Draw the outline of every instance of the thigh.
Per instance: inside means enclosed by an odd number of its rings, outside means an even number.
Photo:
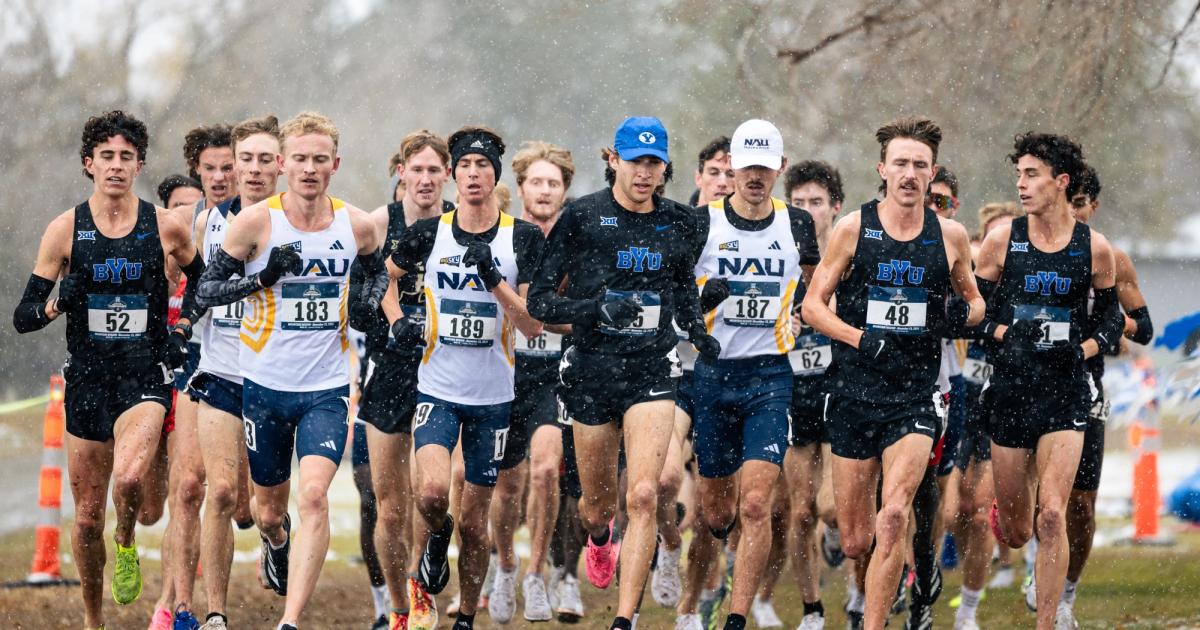
[[[883,494],[882,499],[885,503],[898,501],[909,504],[922,480],[928,466],[929,453],[933,444],[932,439],[926,435],[910,433],[886,448],[882,456]]]
[[[167,409],[156,402],[145,402],[133,406],[121,414],[114,425],[113,470],[117,475],[130,474],[140,479],[145,476],[162,437],[162,422]],[[194,451],[188,455],[188,461],[202,468]],[[168,462],[172,469],[175,464]]]
[[[298,458],[302,463],[306,457],[316,456],[329,460],[335,467],[339,465],[345,450],[348,434],[349,412],[349,386],[345,386],[307,395],[312,397],[298,419],[296,434],[296,453]]]
[[[270,390],[246,380],[243,391],[243,428],[252,482],[263,488],[279,486],[291,477],[291,463],[296,441],[296,422],[299,416],[294,394]]]
[[[504,461],[510,429],[511,404],[507,403],[493,405],[473,406],[463,411],[467,415],[462,424],[462,451],[465,481],[477,486],[491,488],[496,485],[500,464]]]
[[[67,434],[65,441],[67,452],[67,468],[72,494],[76,507],[76,520],[86,520],[94,522],[103,522],[108,499],[107,495],[113,462],[114,445],[112,441],[104,442],[90,440]]]
[[[369,454],[368,459],[375,495],[382,500],[386,500],[407,495],[410,482],[410,471],[409,460],[413,442],[412,437],[404,433],[387,433],[370,424],[364,424],[355,428],[365,431]]]
[[[732,475],[716,478],[699,477],[696,482],[699,493],[702,514],[714,517],[724,514],[731,516],[736,506],[739,495],[738,475]]]
[[[211,479],[216,476],[229,480],[231,484],[236,483],[240,463],[245,452],[244,429],[241,419],[223,410],[211,406],[206,402],[200,401],[197,417],[197,429],[199,448],[203,459],[206,475]]]
[[[170,446],[170,465],[172,477],[176,479],[182,479],[181,475],[194,475],[203,481],[204,475],[204,462],[200,444],[198,420],[199,404],[185,395],[177,398],[174,429],[166,436]]]
[[[821,486],[822,461],[820,444],[815,442],[804,446],[794,446],[789,448],[784,461],[784,472],[787,486],[792,504],[796,506],[811,505],[815,500]]]
[[[876,459],[851,459],[834,454],[831,458],[833,490],[838,522],[841,527],[853,527],[872,522],[876,509],[876,497],[880,471],[880,462]]]
[[[756,461],[769,463],[777,469],[782,466],[784,454],[788,447],[789,421],[789,411],[792,391],[790,370],[784,369],[763,376],[761,385],[748,387],[749,394],[740,406],[743,418],[741,441],[743,450],[741,462]],[[751,384],[757,379],[752,379]]]
[[[572,428],[572,438],[575,463],[583,496],[594,498],[602,496],[614,499],[618,495],[616,486],[618,454],[621,444],[621,430],[615,422],[593,426],[574,421]]]
[[[557,469],[557,463],[562,462],[563,454],[562,428],[556,423],[538,426],[534,432],[531,440],[530,453],[531,461],[535,464],[546,462],[554,463]]]
[[[1084,440],[1083,432],[1071,430],[1049,433],[1039,438],[1036,459],[1039,503],[1043,505],[1054,505],[1061,508],[1065,505],[1075,478]]]
[[[993,481],[996,498],[1002,511],[1026,516],[1032,508],[1029,494],[1030,490],[1028,474],[1033,461],[1031,450],[1008,447],[993,443],[991,448]]]
[[[674,403],[673,399],[638,403],[627,410],[624,419],[624,442],[627,464],[627,475],[630,483],[646,480],[657,480],[661,473],[673,431]]]

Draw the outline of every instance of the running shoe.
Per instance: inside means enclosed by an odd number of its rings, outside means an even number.
[[[554,607],[558,621],[566,623],[577,623],[584,615],[584,609],[579,588],[579,583],[576,577],[568,574],[561,579],[558,585],[556,597],[557,603]]]
[[[796,630],[823,630],[825,625],[825,618],[820,613],[814,612],[808,614],[803,617],[800,624]]]
[[[489,559],[488,566],[477,602],[476,611],[485,610],[488,608],[490,595],[493,587],[497,565],[497,552],[493,549],[489,554]],[[455,614],[458,614],[456,609]]]
[[[930,607],[936,602],[943,588],[942,576],[940,568],[934,566],[931,575],[927,576],[923,576],[917,575],[912,587],[912,600],[923,606]]]
[[[531,574],[525,577],[522,583],[522,591],[524,602],[524,618],[530,622],[551,621],[554,615],[550,604],[545,583],[541,575]]]
[[[845,561],[845,556],[840,543],[840,533],[837,527],[825,527],[822,536],[821,552],[824,559],[828,566],[835,568],[841,565]]]
[[[136,601],[140,596],[143,585],[139,559],[136,544],[126,547],[117,543],[114,573],[111,586],[111,591],[114,601],[119,605],[125,605]]]
[[[1026,578],[1022,588],[1026,605],[1029,610],[1036,613],[1037,609],[1037,605],[1036,582],[1035,577],[1031,574]]]
[[[418,569],[417,579],[421,582],[426,592],[430,595],[436,595],[442,592],[449,581],[450,571],[447,554],[454,527],[453,517],[446,515],[440,531],[430,532]]]
[[[417,578],[409,577],[407,581],[407,588],[409,599],[409,613],[407,622],[409,630],[434,630],[438,623],[438,615],[435,601]]]
[[[951,609],[958,609],[961,605],[962,596],[961,593],[949,600],[948,604]],[[981,603],[986,597],[987,589],[985,586],[985,589],[981,590],[979,600]]]
[[[987,588],[992,589],[1004,589],[1012,587],[1015,582],[1015,569],[1011,566],[1001,566],[997,568],[995,573],[991,580],[987,583]]]
[[[653,573],[651,583],[652,594],[656,603],[667,608],[673,608],[677,605],[682,593],[682,585],[679,568],[682,546],[674,550],[670,550],[660,540],[657,552],[658,565]]]
[[[505,571],[502,567],[498,567],[496,573],[487,609],[490,617],[495,622],[501,624],[507,624],[515,614],[516,598],[517,566],[510,571]]]
[[[763,599],[756,595],[751,606],[751,612],[756,624],[760,628],[779,628],[783,627],[783,623],[776,612],[771,599]]]
[[[200,630],[228,630],[228,627],[226,619],[220,615],[213,614],[207,619],[204,625],[201,626]],[[386,626],[385,626],[379,630],[386,630]]]
[[[981,630],[975,618],[960,620],[956,618],[953,628],[955,630]]]
[[[408,619],[409,617],[407,613],[400,613],[395,611],[391,611],[386,618],[382,617],[385,625],[379,630],[408,630],[409,626]]]
[[[694,613],[692,614],[677,615],[675,623],[674,630],[704,630],[699,615]]]
[[[389,615],[383,614],[377,617],[368,630],[388,630],[389,622]]]
[[[863,612],[853,611],[847,611],[847,630],[863,630],[864,626],[864,616]]]
[[[264,576],[267,584],[280,596],[286,596],[288,579],[288,560],[291,540],[290,527],[290,517],[286,513],[281,523],[286,537],[283,546],[276,549],[265,536],[261,537],[262,543],[262,560]]]
[[[615,574],[617,560],[619,555],[619,547],[614,543],[612,534],[613,522],[609,521],[609,533],[604,545],[596,545],[588,535],[585,558],[586,574],[590,583],[597,588],[606,589],[611,583]]]
[[[933,626],[933,618],[932,607],[927,605],[916,603],[915,598],[910,610],[903,630],[932,630]]]
[[[551,565],[551,568],[546,586],[548,601],[552,609],[558,608],[558,586],[562,579],[566,570],[562,567],[558,567]]]
[[[445,609],[446,616],[454,618],[458,616],[461,604],[461,593],[456,593],[451,598]],[[486,609],[486,603],[483,608]]]
[[[904,565],[893,603],[889,612],[889,616],[900,614],[907,608],[906,585],[910,571],[909,565]]]
[[[174,614],[172,630],[199,630],[200,626],[199,622],[187,608],[185,604],[180,604],[176,609]]]
[[[160,606],[156,606],[147,630],[171,630],[173,619],[170,610]]]
[[[1056,612],[1054,630],[1078,630],[1079,626],[1078,622],[1074,617],[1072,607],[1064,603],[1060,603],[1057,608]]]

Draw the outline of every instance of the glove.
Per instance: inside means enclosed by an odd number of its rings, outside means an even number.
[[[597,319],[599,323],[617,329],[621,329],[630,325],[642,311],[642,306],[630,298],[624,298],[619,300],[611,301],[601,300],[597,302]]]
[[[719,357],[721,350],[721,344],[716,338],[709,334],[702,323],[697,322],[689,328],[689,340],[703,358],[708,361],[716,361]]]
[[[423,346],[425,343],[423,322],[417,321],[415,318],[406,316],[395,321],[391,326],[391,338],[387,345],[393,349],[398,349],[405,342]]]
[[[1043,331],[1040,326],[1032,320],[1026,320],[1022,319],[1015,322],[1005,331],[1003,339],[1006,345],[1011,344],[1017,346],[1030,346],[1042,340]]]
[[[164,359],[168,369],[174,370],[180,367],[185,363],[188,353],[188,338],[184,333],[178,330],[174,330],[167,336],[165,355]]]
[[[58,312],[66,312],[81,306],[86,300],[86,293],[84,285],[84,275],[80,272],[75,272],[67,275],[62,278],[59,285],[59,295],[57,299],[55,307]]]
[[[1078,365],[1082,365],[1085,359],[1083,349],[1081,345],[1067,341],[1059,341],[1054,343],[1052,347],[1039,354],[1045,357],[1048,363],[1055,366],[1068,369]]]
[[[462,264],[467,267],[476,266],[478,275],[483,282],[486,288],[490,291],[504,281],[504,277],[495,266],[493,257],[488,244],[481,241],[473,241],[468,247],[466,252],[462,259]]]
[[[728,280],[724,278],[715,278],[705,283],[704,287],[700,296],[700,304],[702,312],[707,313],[718,307],[723,301],[729,297],[730,291]]]
[[[291,248],[275,247],[271,250],[266,267],[258,275],[259,282],[264,288],[272,286],[286,273],[299,276],[302,271],[302,260],[300,254]]]
[[[861,338],[857,349],[860,356],[873,361],[881,361],[893,355],[898,349],[899,336],[892,332],[876,330],[865,330]]]
[[[946,322],[949,334],[956,338],[961,335],[966,328],[967,320],[970,313],[970,304],[960,296],[955,295],[947,302],[946,309]]]

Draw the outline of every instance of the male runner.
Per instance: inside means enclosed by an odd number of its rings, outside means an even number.
[[[989,355],[994,370],[984,389],[984,411],[991,440],[994,483],[999,508],[993,522],[998,541],[1015,548],[1030,540],[1036,526],[1038,538],[1036,573],[1043,588],[1036,590],[1039,629],[1052,628],[1069,561],[1065,511],[1080,459],[1089,412],[1098,394],[1084,361],[1116,347],[1125,323],[1116,298],[1114,256],[1106,238],[1073,218],[1069,201],[1080,188],[1085,165],[1079,145],[1064,136],[1032,132],[1017,136],[1010,159],[1016,166],[1017,190],[1027,215],[991,232],[980,247],[976,276],[989,297],[988,320],[977,331],[990,342]],[[1093,307],[1089,318],[1089,292],[1095,293]]]
[[[163,179],[156,191],[163,207],[169,210],[182,206],[195,205],[203,196],[203,190],[201,184],[190,176],[174,174]]]
[[[402,624],[436,626],[437,612],[433,599],[421,591],[420,584],[407,578],[406,569],[410,561],[411,483],[409,459],[412,448],[412,420],[417,398],[417,372],[423,349],[411,339],[390,338],[386,319],[377,308],[360,323],[352,312],[352,324],[367,333],[368,358],[358,416],[365,422],[372,482],[378,506],[375,542],[393,608],[389,613],[389,628],[405,627]],[[388,257],[400,245],[405,229],[420,220],[442,216],[443,210],[442,190],[448,174],[451,154],[444,138],[423,129],[408,134],[401,140],[397,170],[404,192],[400,200],[378,208],[371,213],[377,230],[384,235],[383,253]],[[424,321],[423,259],[414,272],[398,280],[398,303],[408,317]],[[419,603],[410,610],[415,619],[408,619],[410,598]]]
[[[886,189],[886,198],[866,204],[836,225],[803,306],[803,319],[833,340],[834,363],[826,375],[837,389],[825,408],[833,452],[833,482],[838,501],[838,521],[846,556],[871,560],[866,577],[865,626],[882,629],[901,573],[911,501],[944,423],[945,411],[936,383],[940,359],[939,335],[946,327],[979,322],[985,309],[970,272],[970,252],[966,230],[959,224],[939,218],[923,204],[941,139],[941,128],[926,118],[902,118],[880,128],[876,133],[882,159],[876,169]],[[948,314],[943,307],[952,288],[968,302]],[[876,518],[876,493],[882,474],[882,494]],[[828,304],[837,291],[837,314]]]
[[[724,627],[728,630],[743,630],[772,546],[771,513],[772,497],[787,447],[788,412],[791,405],[792,371],[786,355],[794,343],[790,315],[806,289],[802,276],[811,278],[812,268],[819,260],[813,217],[771,196],[771,190],[786,165],[780,131],[768,121],[753,119],[740,124],[732,138],[730,155],[735,174],[733,195],[710,203],[700,225],[707,238],[696,266],[706,327],[721,344],[720,358],[702,357],[696,363],[695,382],[696,421],[694,442],[699,473],[699,494],[704,522],[716,538],[724,541],[737,518],[742,533],[734,571],[730,612]]]
[[[514,615],[518,560],[513,548],[513,535],[520,523],[521,504],[525,496],[525,477],[529,477],[528,502],[524,517],[530,531],[530,559],[521,582],[524,601],[524,618],[529,621],[549,621],[554,616],[542,571],[559,507],[559,472],[563,448],[558,399],[554,389],[561,352],[563,332],[569,332],[569,327],[561,326],[532,338],[517,334],[515,396],[504,459],[501,463],[490,518],[492,538],[499,557],[488,605],[489,614],[496,623],[507,623]],[[512,164],[517,184],[517,194],[522,203],[522,219],[549,233],[558,219],[575,171],[570,151],[545,142],[530,142],[514,156]]]
[[[1095,505],[1103,460],[1105,423],[1109,412],[1109,403],[1105,398],[1102,383],[1104,359],[1101,354],[1086,361],[1087,369],[1098,392],[1088,417],[1088,426],[1085,431],[1082,454],[1067,507],[1067,535],[1070,557],[1066,580],[1056,613],[1056,626],[1074,628],[1078,627],[1073,612],[1078,583],[1089,556],[1095,531]],[[1153,338],[1153,326],[1145,300],[1140,290],[1132,261],[1126,252],[1113,245],[1117,297],[1124,314],[1124,336],[1135,343],[1148,344]],[[1087,225],[1099,209],[1101,184],[1095,169],[1089,166],[1084,169],[1080,191],[1070,199],[1075,220]]]
[[[213,253],[197,294],[203,306],[214,308],[245,300],[238,359],[243,380],[242,416],[256,501],[256,520],[263,538],[263,561],[267,584],[287,599],[278,628],[294,630],[316,585],[329,543],[328,489],[341,458],[347,436],[349,377],[347,367],[346,300],[377,305],[387,284],[376,230],[368,214],[325,193],[339,165],[338,132],[333,122],[317,113],[302,112],[281,126],[283,171],[287,176],[288,191],[243,209],[230,226],[222,246]],[[289,570],[290,520],[287,513],[293,450],[298,455],[300,532],[293,566]],[[356,256],[370,280],[361,294],[347,296],[348,271]]]
[[[655,194],[655,189],[670,178],[667,131],[656,118],[626,118],[615,133],[615,152],[608,160],[613,185],[569,204],[551,233],[530,294],[531,315],[549,324],[572,324],[576,343],[564,354],[560,370],[561,396],[571,419],[583,496],[579,512],[590,535],[587,556],[588,580],[602,589],[612,581],[618,555],[610,525],[617,508],[617,453],[623,442],[626,459],[628,524],[622,544],[620,593],[613,628],[629,629],[644,586],[654,550],[658,481],[671,438],[678,365],[673,349],[678,339],[670,321],[675,320],[701,352],[716,357],[720,344],[706,332],[700,315],[693,269],[698,247],[693,210]]]
[[[248,472],[248,461],[242,420],[243,380],[239,367],[241,321],[244,313],[244,301],[238,301],[217,307],[209,313],[208,324],[201,331],[203,350],[195,375],[190,379],[188,394],[199,406],[196,425],[207,484],[200,545],[208,607],[204,630],[222,630],[227,626],[226,603],[234,543],[231,521]],[[238,196],[200,213],[194,228],[195,243],[207,262],[211,262],[224,243],[234,221],[242,209],[262,202],[275,194],[282,161],[279,124],[276,116],[269,115],[241,122],[231,132]]]
[[[804,608],[799,630],[819,630],[824,627],[824,608],[821,601],[816,536],[818,521],[825,521],[827,546],[840,555],[840,542],[832,500],[823,505],[819,500],[829,466],[829,436],[823,413],[825,396],[828,391],[825,375],[832,361],[832,346],[829,338],[804,325],[789,356],[794,376],[790,414],[790,439],[784,465],[790,508],[788,529],[794,532],[791,557]],[[802,208],[812,216],[819,250],[826,251],[833,220],[840,213],[844,197],[840,173],[826,162],[812,160],[791,165],[785,172],[785,188],[792,206]]]
[[[461,544],[459,563],[460,606],[454,629],[472,629],[476,606],[487,563],[487,509],[507,444],[514,379],[513,327],[519,328],[527,337],[537,337],[542,326],[526,312],[524,295],[545,238],[535,226],[499,212],[493,190],[501,170],[504,141],[487,127],[469,126],[460,129],[449,137],[452,171],[460,200],[459,209],[440,217],[420,220],[405,231],[390,257],[388,267],[393,278],[402,279],[423,269],[426,315],[422,326],[391,299],[397,290],[391,286],[383,304],[395,339],[424,347],[418,371],[418,393],[412,428],[417,464],[417,507],[430,531],[416,577],[426,592],[435,595],[443,590],[450,577],[447,550],[455,523],[448,511],[450,499],[451,453],[462,436],[465,477],[458,528]]]
[[[64,367],[68,474],[76,508],[71,547],[79,569],[83,598],[85,628],[104,628],[101,596],[106,555],[102,540],[110,475],[114,480],[116,564],[112,582],[112,596],[118,604],[130,604],[140,596],[143,584],[134,537],[135,521],[143,495],[142,484],[160,440],[164,416],[171,403],[170,370],[181,365],[187,352],[184,332],[167,330],[167,284],[165,261],[173,261],[195,282],[204,268],[184,224],[167,211],[136,197],[132,187],[144,164],[149,139],[144,123],[120,110],[89,118],[83,129],[80,155],[85,175],[95,184],[88,200],[60,214],[48,225],[40,244],[34,269],[14,316],[14,328],[22,333],[40,329],[65,313],[68,360]],[[62,278],[58,298],[49,297],[58,278]]]

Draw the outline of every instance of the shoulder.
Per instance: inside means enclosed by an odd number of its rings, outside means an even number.
[[[956,220],[938,217],[939,225],[946,240],[952,240],[956,241],[961,240],[968,243],[969,239],[965,226]]]
[[[535,225],[519,218],[514,218],[514,238],[525,239],[536,239],[543,236],[541,229]]]
[[[256,226],[261,226],[266,223],[269,223],[271,209],[268,204],[267,199],[243,208],[239,213],[236,225],[245,226],[240,229],[252,229]]]
[[[390,218],[390,204],[385,204],[374,209],[369,212],[369,216],[376,225],[386,225]]]
[[[790,223],[794,226],[803,226],[815,233],[815,222],[810,213],[800,208],[787,204],[787,211]]]
[[[1115,255],[1116,248],[1112,246],[1108,239],[1101,233],[1089,227],[1091,238],[1091,245],[1093,253],[1102,255],[1107,252],[1107,253]]]
[[[69,208],[58,215],[50,221],[45,230],[43,238],[44,242],[51,243],[65,251],[69,251],[74,240],[78,236],[74,234],[75,216],[76,208]]]

